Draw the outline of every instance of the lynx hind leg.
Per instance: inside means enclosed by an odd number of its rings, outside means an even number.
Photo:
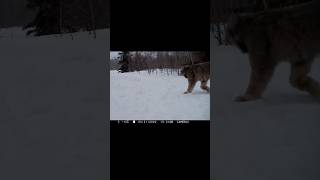
[[[320,86],[319,82],[308,76],[309,72],[310,72],[312,63],[311,62],[305,63],[295,63],[291,64],[290,84],[294,87],[300,90],[305,91],[306,91],[315,97],[320,97]]]
[[[244,102],[254,100],[261,98],[261,97],[267,86],[273,75],[275,67],[277,66],[276,62],[270,61],[270,60],[267,55],[261,55],[251,54],[253,53],[249,54],[251,69],[249,84],[244,95],[234,98],[234,101],[240,102]]]
[[[184,92],[184,94],[187,94],[192,92],[195,86],[196,82],[196,80],[192,79],[188,79],[188,86],[187,91]]]
[[[201,81],[201,87],[200,85],[201,89],[208,91],[206,92],[210,92],[210,89],[207,85],[207,81],[209,80],[203,80],[205,81]]]

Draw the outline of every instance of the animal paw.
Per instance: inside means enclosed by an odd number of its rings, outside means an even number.
[[[259,99],[259,97],[255,97],[250,95],[244,95],[242,96],[238,96],[234,98],[234,101],[239,102],[245,102],[254,100]]]
[[[320,92],[319,88],[312,88],[314,89],[310,89],[309,92],[313,97],[315,97],[320,98]]]

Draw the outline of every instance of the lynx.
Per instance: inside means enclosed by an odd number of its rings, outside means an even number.
[[[248,53],[251,69],[249,84],[244,95],[236,97],[234,101],[249,101],[261,98],[267,86],[273,75],[275,69],[278,64],[283,61],[290,63],[291,67],[290,82],[293,87],[306,92],[316,97],[320,97],[320,86],[318,82],[308,75],[314,60],[320,53],[320,1],[313,2],[289,8],[270,10],[265,12],[246,15],[232,15],[227,25],[226,34],[227,41],[239,48],[244,53]]]

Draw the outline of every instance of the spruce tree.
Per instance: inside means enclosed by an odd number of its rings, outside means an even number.
[[[122,73],[129,72],[129,66],[130,52],[128,51],[124,51],[120,53],[120,55],[121,61],[120,59],[119,63],[121,66],[118,71]]]

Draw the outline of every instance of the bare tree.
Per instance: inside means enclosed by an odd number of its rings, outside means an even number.
[[[62,37],[63,25],[63,21],[62,23],[63,17],[63,7],[62,0],[59,1],[59,7],[60,5],[59,10],[59,28],[60,34]]]
[[[267,0],[261,0],[263,4],[264,8],[264,10],[267,10],[268,8]]]
[[[88,0],[90,12],[91,22],[91,30],[93,31],[94,37],[95,39],[96,37],[96,33],[95,28],[96,30],[95,26],[96,22],[95,24],[95,18],[94,11],[93,7],[92,0]]]

